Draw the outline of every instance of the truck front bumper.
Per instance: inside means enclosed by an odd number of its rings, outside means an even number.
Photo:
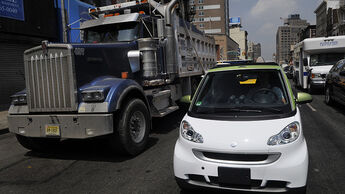
[[[67,138],[82,139],[104,135],[113,133],[113,114],[70,114],[66,115],[62,114],[60,115],[9,115],[8,120],[9,130],[13,133],[25,136],[32,137],[50,137]],[[57,129],[53,135],[46,130],[51,126],[53,126],[53,128]]]

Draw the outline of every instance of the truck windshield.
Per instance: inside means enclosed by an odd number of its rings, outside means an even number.
[[[204,117],[209,114],[210,118],[214,116],[220,116],[225,117],[229,116],[233,117],[260,116],[260,117],[265,116],[278,115],[292,112],[284,81],[282,76],[279,70],[237,70],[233,71],[209,73],[205,78],[192,106],[189,113],[197,117],[200,116]]]
[[[106,43],[117,42],[128,41],[132,41],[138,38],[138,23],[133,22],[131,23],[124,23],[99,26],[88,29],[85,30],[85,39],[86,43]]]
[[[344,59],[344,53],[325,53],[321,54],[317,54],[311,55],[311,66],[319,66],[332,65],[336,64],[339,60]]]

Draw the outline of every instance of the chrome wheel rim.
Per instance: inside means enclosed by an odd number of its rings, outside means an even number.
[[[129,120],[129,129],[130,135],[132,139],[135,143],[140,143],[143,139],[145,135],[146,127],[146,122],[145,117],[143,113],[139,111],[135,111],[137,112],[134,112]]]

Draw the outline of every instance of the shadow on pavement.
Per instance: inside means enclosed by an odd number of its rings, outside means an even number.
[[[9,133],[9,129],[7,128],[5,129],[0,129],[0,135],[2,135],[8,133]]]
[[[107,143],[108,139],[104,138],[94,138],[96,139],[78,140],[66,140],[62,141],[58,146],[54,146],[51,151],[43,152],[30,151],[25,154],[25,156],[41,158],[53,159],[68,160],[91,161],[116,162],[122,162],[136,158],[132,156],[127,156],[110,149],[109,145]],[[150,137],[148,143],[146,150],[144,150],[142,154],[155,145],[159,139]]]
[[[160,134],[166,134],[178,128],[182,119],[186,113],[186,109],[183,107],[178,110],[164,117],[160,118],[153,118],[152,123],[152,128],[151,133]]]

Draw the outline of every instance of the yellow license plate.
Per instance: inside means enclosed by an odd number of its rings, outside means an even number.
[[[60,130],[59,125],[46,125],[45,128],[45,132],[47,136],[60,136]]]

